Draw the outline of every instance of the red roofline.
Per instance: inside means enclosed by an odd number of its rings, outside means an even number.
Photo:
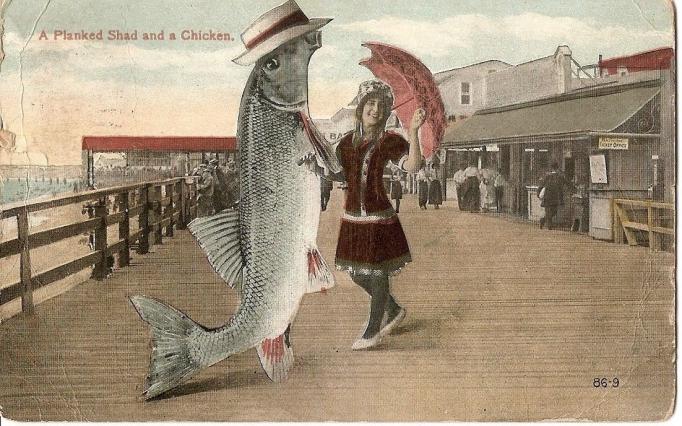
[[[618,67],[625,67],[632,71],[649,70],[658,70],[670,68],[672,58],[674,57],[674,49],[671,47],[664,47],[656,49],[645,51],[623,56],[609,58],[600,60],[598,65],[601,70],[607,69],[610,75],[616,72]]]
[[[165,137],[143,136],[83,136],[82,141],[82,150],[90,150],[98,152],[119,152],[143,150],[146,151],[169,152],[207,152],[236,151],[237,145],[236,137],[209,137],[173,136]]]

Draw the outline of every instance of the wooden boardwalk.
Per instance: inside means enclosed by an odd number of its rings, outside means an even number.
[[[393,280],[394,293],[409,312],[404,324],[375,350],[354,353],[349,347],[362,330],[368,312],[368,297],[343,274],[336,272],[337,286],[324,294],[306,295],[291,333],[296,362],[286,383],[272,384],[262,372],[254,350],[239,354],[200,373],[162,399],[144,403],[139,397],[148,365],[149,341],[148,331],[126,298],[139,293],[172,303],[206,326],[216,326],[227,320],[236,307],[235,294],[215,275],[188,232],[181,231],[145,256],[134,256],[131,267],[118,270],[107,281],[89,281],[36,307],[35,316],[18,315],[0,325],[0,406],[5,417],[17,420],[160,420],[234,421],[385,420],[397,421],[539,419],[651,420],[664,418],[672,412],[675,381],[674,255],[666,253],[650,254],[646,248],[606,243],[566,232],[541,230],[535,226],[490,215],[461,213],[451,208],[419,211],[414,198],[405,198],[400,215],[415,261]],[[323,255],[332,263],[343,192],[334,190],[329,212],[323,213],[319,242]],[[608,378],[608,388],[594,388],[594,378]]]

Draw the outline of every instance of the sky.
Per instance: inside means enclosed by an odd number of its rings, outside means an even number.
[[[6,128],[17,134],[17,150],[37,150],[45,153],[50,165],[81,163],[80,143],[82,135],[166,135],[227,136],[235,134],[240,97],[251,69],[230,62],[244,49],[238,35],[254,18],[285,0],[13,0],[6,9],[4,43],[6,58],[0,66],[0,112]],[[333,21],[322,29],[322,48],[313,55],[310,66],[310,108],[313,118],[329,117],[353,98],[360,82],[373,76],[357,63],[370,53],[360,45],[365,41],[379,41],[395,45],[414,53],[434,72],[494,59],[516,64],[553,54],[559,44],[569,45],[576,60],[583,65],[596,63],[599,53],[608,58],[674,44],[672,7],[668,0],[603,0],[599,1],[517,0],[386,0],[364,1],[298,0],[300,7],[310,17],[334,17]],[[53,40],[56,29],[71,32],[103,30],[105,39],[109,30],[132,32],[165,33],[164,41],[85,41]],[[178,35],[185,30],[231,33],[233,41],[168,41],[170,31]],[[39,37],[44,29],[47,39]]]

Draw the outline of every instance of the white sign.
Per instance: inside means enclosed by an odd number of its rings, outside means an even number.
[[[590,155],[590,164],[591,182],[597,184],[595,183],[607,184],[607,171],[606,166],[605,155],[601,154],[602,155]]]
[[[599,139],[598,149],[611,150],[628,150],[628,146],[629,140],[626,138],[608,138],[604,137]]]

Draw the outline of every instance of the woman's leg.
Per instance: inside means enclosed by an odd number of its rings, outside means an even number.
[[[351,277],[353,281],[366,291],[371,296],[370,309],[370,318],[367,327],[363,336],[365,338],[370,338],[380,331],[384,314],[388,313],[388,323],[400,313],[401,308],[390,293],[389,280],[388,275],[382,275],[378,276],[372,275],[353,274]]]
[[[394,200],[396,201],[396,213],[399,213],[400,206],[400,202],[401,200],[399,199]]]

